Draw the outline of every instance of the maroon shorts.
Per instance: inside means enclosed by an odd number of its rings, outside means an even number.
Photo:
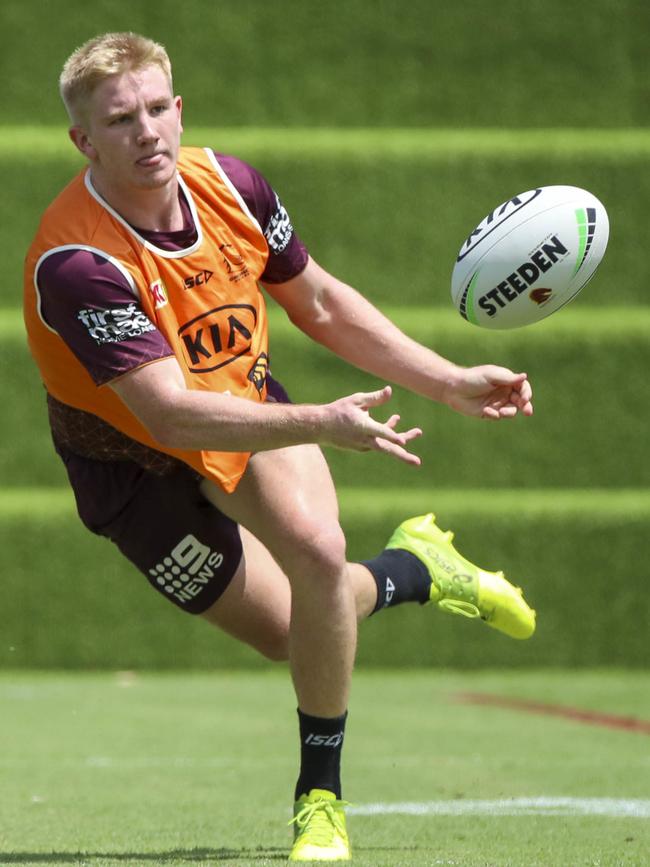
[[[180,463],[165,475],[157,475],[131,460],[98,460],[82,456],[58,444],[57,450],[65,465],[82,521],[93,533],[109,538],[130,561],[145,575],[151,586],[184,611],[194,614],[202,614],[220,597],[230,582],[241,560],[242,548],[238,525],[209,502],[200,491],[201,477],[193,469]],[[269,384],[269,400],[289,403],[289,398],[279,384],[271,380]]]
[[[237,524],[209,503],[200,492],[200,477],[191,468],[180,465],[171,473],[161,476],[148,472],[132,461],[101,461],[79,456],[59,447],[75,495],[78,512],[83,522],[93,533],[109,538],[130,561],[142,572],[154,588],[184,611],[198,615],[210,607],[226,589],[241,561],[242,547]]]

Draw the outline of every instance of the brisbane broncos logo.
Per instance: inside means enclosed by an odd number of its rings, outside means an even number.
[[[540,306],[549,300],[551,296],[553,291],[551,288],[543,287],[538,287],[534,289],[529,293],[530,299]]]
[[[253,383],[260,395],[265,384],[269,366],[268,357],[266,353],[261,353],[251,368],[248,373],[248,379]]]

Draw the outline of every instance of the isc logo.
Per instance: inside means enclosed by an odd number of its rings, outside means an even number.
[[[314,746],[321,746],[335,748],[341,744],[344,736],[343,731],[329,736],[327,735],[309,733],[303,742],[307,745]]]
[[[187,290],[207,284],[210,280],[214,272],[208,270],[204,270],[192,276],[186,277],[183,282],[184,288]]]
[[[178,334],[181,340],[188,369],[196,374],[215,370],[228,364],[249,351],[257,322],[257,314],[253,305],[237,304],[215,308],[190,321],[179,329]]]

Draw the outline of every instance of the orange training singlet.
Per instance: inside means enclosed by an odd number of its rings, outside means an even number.
[[[59,335],[41,319],[37,271],[46,257],[65,248],[95,251],[121,271],[149,319],[164,334],[181,367],[188,388],[225,392],[256,401],[265,400],[268,345],[265,303],[257,282],[264,270],[269,250],[261,228],[209,149],[181,148],[178,164],[179,182],[191,209],[198,235],[196,242],[187,250],[163,251],[142,238],[93,189],[88,169],[81,172],[59,195],[45,213],[25,261],[24,311],[29,345],[47,391],[60,401],[98,416],[133,439],[179,458],[231,493],[245,470],[250,453],[178,450],[160,446],[108,385],[98,387]],[[106,328],[100,308],[84,323],[89,330]]]

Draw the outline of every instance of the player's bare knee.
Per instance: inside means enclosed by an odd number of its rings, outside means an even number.
[[[301,580],[312,577],[321,581],[339,582],[344,574],[346,562],[346,544],[344,534],[338,522],[312,524],[306,527],[302,535],[295,538],[287,570],[291,574],[297,575]]]
[[[286,662],[289,656],[288,651],[288,644],[287,635],[269,639],[265,639],[257,644],[256,648],[261,655],[271,662]]]

